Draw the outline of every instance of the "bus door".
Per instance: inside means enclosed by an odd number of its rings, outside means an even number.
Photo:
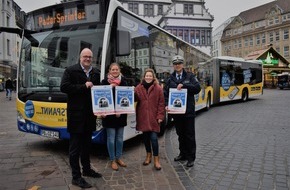
[[[216,104],[220,102],[220,63],[219,59],[213,58],[215,59],[212,59],[211,63],[213,66],[213,104]]]

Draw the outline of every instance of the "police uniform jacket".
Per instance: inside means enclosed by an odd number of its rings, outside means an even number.
[[[183,84],[183,89],[187,89],[187,96],[186,109],[186,113],[184,114],[174,114],[173,117],[185,116],[186,117],[194,117],[195,115],[195,99],[194,95],[199,93],[201,89],[200,85],[194,74],[192,73],[187,72],[183,69],[182,75],[180,80],[179,81],[176,77],[176,73],[175,71],[171,74],[166,83],[164,92],[165,100],[166,105],[168,105],[169,92],[169,88],[173,88],[176,89],[179,83]]]

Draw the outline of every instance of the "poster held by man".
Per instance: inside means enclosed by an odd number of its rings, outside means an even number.
[[[111,115],[115,114],[114,104],[112,90],[112,86],[108,85],[104,85],[100,86],[93,86],[91,89],[92,101],[93,111],[95,115]]]

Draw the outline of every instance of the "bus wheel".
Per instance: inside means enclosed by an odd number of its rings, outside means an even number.
[[[244,89],[242,92],[242,101],[245,102],[248,100],[248,91]]]
[[[206,105],[206,110],[207,112],[210,108],[211,104],[211,97],[209,93],[207,98]]]

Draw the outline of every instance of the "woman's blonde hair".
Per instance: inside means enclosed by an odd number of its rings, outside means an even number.
[[[147,72],[151,72],[153,76],[153,79],[154,83],[159,84],[159,82],[153,69],[149,68],[147,68],[144,73],[141,81],[141,84],[143,80],[144,81],[145,80],[145,76]]]
[[[120,65],[118,63],[114,62],[110,64],[109,67],[108,71],[110,71],[113,66],[117,66],[121,72],[121,70]]]
[[[122,72],[121,74],[121,69],[120,64],[119,64],[115,62],[111,63],[107,68],[108,69],[106,69],[108,74],[109,74],[111,69],[112,69],[113,66],[117,66],[118,67],[120,72],[120,76],[123,76]]]

